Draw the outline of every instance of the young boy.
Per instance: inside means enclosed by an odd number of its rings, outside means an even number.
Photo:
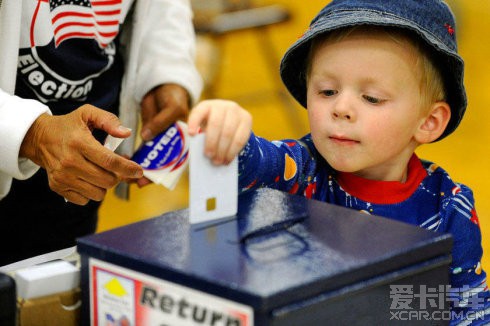
[[[452,181],[446,172],[435,164],[421,160],[413,153],[418,146],[440,140],[454,131],[463,116],[466,106],[466,96],[463,81],[463,61],[457,52],[454,18],[448,6],[440,0],[417,0],[396,1],[374,0],[334,0],[319,13],[303,36],[290,47],[281,62],[281,76],[290,93],[307,109],[311,133],[298,140],[269,141],[251,134],[251,116],[236,103],[218,100],[202,102],[193,109],[188,121],[189,133],[194,136],[201,126],[206,132],[206,155],[216,164],[226,164],[239,153],[239,181],[241,191],[259,187],[269,187],[421,226],[430,230],[450,233],[454,236],[453,259],[450,271],[452,289],[447,298],[453,306],[453,323],[473,321],[475,325],[490,323],[490,296],[480,261],[482,255],[481,238],[472,192],[467,186]]]

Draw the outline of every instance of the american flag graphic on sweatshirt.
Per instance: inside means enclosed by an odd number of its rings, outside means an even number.
[[[59,46],[62,42],[71,38],[88,38],[96,40],[103,49],[114,39],[118,32],[122,4],[122,0],[49,0],[51,19],[54,30],[55,45]]]

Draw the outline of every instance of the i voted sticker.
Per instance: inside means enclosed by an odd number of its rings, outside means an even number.
[[[189,147],[187,143],[187,125],[181,121],[177,121],[166,130],[150,141],[143,143],[135,153],[131,159],[137,163],[143,168],[144,176],[155,183],[163,185],[170,189],[174,188],[183,171],[187,165]]]

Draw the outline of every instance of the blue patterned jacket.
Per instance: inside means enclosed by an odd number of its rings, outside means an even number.
[[[490,294],[486,281],[486,275],[481,266],[482,249],[481,244],[481,234],[471,189],[464,185],[454,182],[444,170],[433,163],[421,160],[414,154],[409,162],[407,182],[403,183],[392,181],[378,181],[363,179],[352,174],[334,171],[316,150],[309,134],[299,140],[268,141],[252,134],[248,143],[239,155],[239,187],[242,192],[259,187],[268,187],[361,211],[368,214],[386,217],[436,231],[451,233],[454,239],[452,254],[452,263],[450,268],[451,292],[447,299],[451,302],[453,317],[452,324],[468,324],[471,320],[473,325],[482,325],[490,322]],[[463,298],[471,298],[468,302]]]

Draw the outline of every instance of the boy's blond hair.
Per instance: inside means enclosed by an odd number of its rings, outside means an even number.
[[[384,34],[394,42],[398,44],[409,44],[413,50],[414,66],[420,73],[419,85],[420,95],[420,102],[421,108],[429,108],[431,104],[440,101],[446,101],[446,94],[442,75],[434,57],[431,53],[427,46],[411,33],[403,29],[388,27],[364,25],[338,29],[315,38],[311,43],[311,45],[307,60],[306,75],[307,82],[311,72],[312,59],[318,48],[328,43],[335,43],[344,39],[353,33],[359,31]]]

